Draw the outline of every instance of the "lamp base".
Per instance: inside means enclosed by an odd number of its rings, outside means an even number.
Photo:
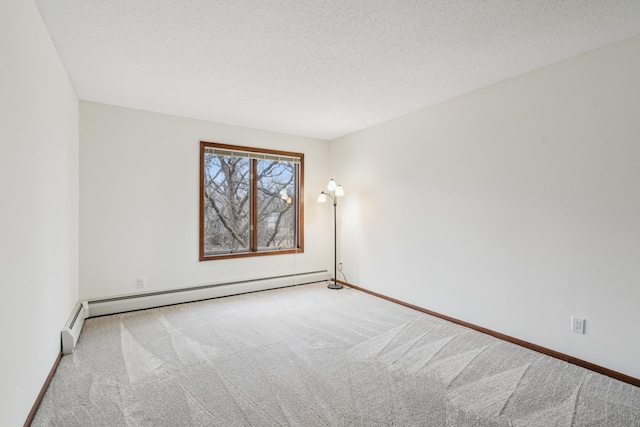
[[[330,289],[334,289],[336,290],[344,288],[342,287],[344,286],[334,281],[330,281],[327,287]]]

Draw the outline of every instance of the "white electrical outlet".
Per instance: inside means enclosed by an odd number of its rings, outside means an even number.
[[[145,288],[146,284],[146,279],[144,278],[138,278],[136,282],[136,287],[142,289],[140,288]]]
[[[582,334],[584,334],[585,324],[585,319],[580,318],[573,316],[572,315],[571,322],[571,331]]]
[[[343,264],[341,261],[338,265],[338,270],[341,271],[343,270]]]

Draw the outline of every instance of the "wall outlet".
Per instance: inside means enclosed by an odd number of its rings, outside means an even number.
[[[141,289],[146,287],[146,279],[144,278],[138,278],[136,282],[136,287],[140,289]]]
[[[571,322],[571,331],[582,334],[584,334],[585,323],[585,319],[580,318],[573,316],[572,315]]]
[[[342,272],[343,270],[343,264],[341,261],[338,265],[338,270]]]

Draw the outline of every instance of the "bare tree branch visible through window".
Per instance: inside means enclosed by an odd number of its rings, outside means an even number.
[[[248,249],[250,228],[249,213],[249,158],[223,157],[207,154],[204,159],[205,169],[205,187],[204,194],[206,199],[205,208],[205,252],[217,252],[221,251],[230,252]]]
[[[258,164],[258,247],[293,247],[295,243],[295,211],[291,202],[295,196],[295,164],[286,162],[266,161],[260,160]]]

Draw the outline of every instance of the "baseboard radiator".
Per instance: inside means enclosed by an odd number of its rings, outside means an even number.
[[[139,310],[240,294],[265,290],[325,281],[330,279],[330,273],[326,270],[295,274],[221,283],[216,283],[184,288],[180,288],[133,294],[101,299],[96,299],[80,302],[76,306],[62,332],[63,354],[68,354],[74,351],[83,323],[86,318]]]
[[[65,324],[61,333],[62,350],[63,354],[71,354],[75,348],[77,342],[85,319],[88,317],[88,303],[85,301],[79,301],[75,306],[69,318]]]

